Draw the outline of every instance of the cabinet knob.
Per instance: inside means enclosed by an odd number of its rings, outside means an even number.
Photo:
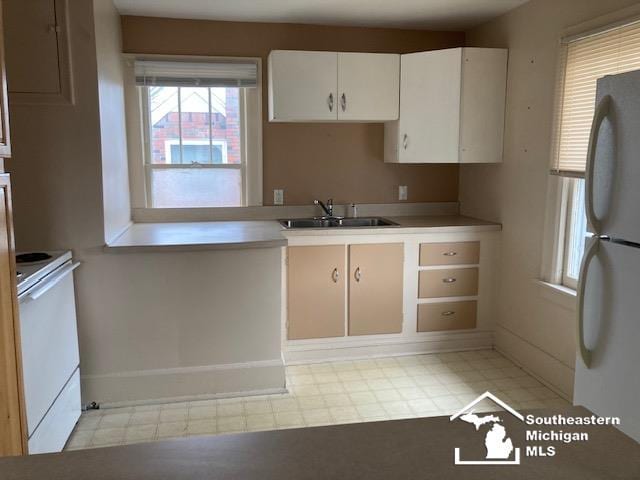
[[[454,283],[458,280],[457,279],[452,277],[448,277],[450,278],[444,278],[443,277],[442,282],[447,284]]]
[[[405,134],[403,136],[403,148],[406,150],[408,146],[408,136],[409,135]]]
[[[344,113],[346,110],[347,105],[347,101],[346,94],[344,93],[342,93],[341,98],[341,108]]]
[[[355,282],[360,282],[361,278],[361,272],[360,267],[357,267],[354,273],[354,279],[357,281]]]
[[[332,274],[332,279],[334,283],[337,283],[339,278],[339,273],[337,268],[334,268]]]
[[[333,93],[330,93],[327,100],[328,107],[330,112],[334,111],[333,110],[334,104],[334,100]]]

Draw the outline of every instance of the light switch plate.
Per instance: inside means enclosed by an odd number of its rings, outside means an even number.
[[[398,199],[402,201],[403,200],[405,200],[406,201],[408,197],[408,187],[406,186],[404,186],[400,185],[398,191]]]
[[[284,194],[282,189],[274,189],[274,205],[283,205],[284,198]]]

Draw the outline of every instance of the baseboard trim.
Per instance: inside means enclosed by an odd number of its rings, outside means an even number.
[[[279,393],[285,391],[285,374],[283,359],[274,359],[240,363],[161,369],[83,375],[81,379],[82,383],[83,403],[95,402],[107,406],[168,402],[201,399],[268,393]]]
[[[371,358],[387,356],[404,356],[409,355],[485,349],[493,348],[493,334],[487,330],[483,332],[439,334],[433,337],[427,337],[389,339],[372,344],[370,341],[334,342],[288,346],[283,352],[285,363],[288,365]]]
[[[495,349],[503,355],[546,386],[565,399],[571,402],[573,398],[573,392],[574,370],[547,353],[504,328],[498,325],[496,331]]]

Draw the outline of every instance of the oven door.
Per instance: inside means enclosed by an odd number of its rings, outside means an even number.
[[[79,363],[73,271],[80,264],[74,264],[69,261],[50,274],[19,297],[20,303],[20,330],[22,361],[28,435],[30,438],[78,367]]]

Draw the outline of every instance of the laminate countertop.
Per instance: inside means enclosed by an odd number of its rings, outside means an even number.
[[[501,224],[464,216],[434,215],[436,216],[396,216],[384,217],[397,224],[383,227],[348,227],[285,229],[277,220],[256,220],[160,223],[134,223],[117,238],[104,248],[108,251],[155,251],[176,250],[264,248],[286,246],[288,236],[314,236],[368,234],[393,234],[440,233],[496,231],[501,229]]]
[[[514,447],[520,449],[520,465],[454,465],[454,448],[459,448],[463,459],[483,460],[485,453],[484,440],[488,426],[475,426],[459,419],[452,421],[447,417],[436,417],[203,437],[195,437],[142,444],[0,459],[0,477],[4,480],[199,480],[207,479],[278,480],[393,480],[397,479],[418,480],[633,480],[640,479],[640,445],[611,426],[579,426],[531,427],[505,411],[496,412]],[[586,433],[589,439],[565,443],[558,441],[527,441],[524,434],[527,428],[545,430],[552,428],[565,432]],[[548,417],[555,415],[590,417],[591,413],[580,406],[565,409],[522,412]],[[555,447],[555,456],[530,456],[526,454],[526,446],[539,446],[542,453],[550,445]]]

